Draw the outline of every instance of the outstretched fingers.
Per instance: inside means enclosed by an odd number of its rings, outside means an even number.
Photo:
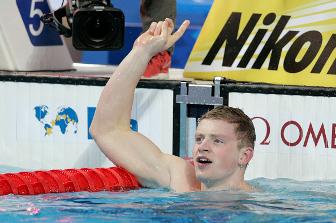
[[[174,28],[174,24],[173,20],[167,18],[163,21],[157,22],[152,22],[148,30],[144,33],[135,41],[134,46],[143,46],[147,45],[147,46],[151,45],[153,53],[157,51],[161,51],[166,50],[176,43],[176,41],[180,39],[183,34],[184,34],[190,23],[189,20],[184,21],[177,31],[173,33]]]
[[[179,28],[172,36],[172,41],[175,42],[179,39],[180,39],[183,34],[184,34],[190,23],[190,21],[189,20],[185,20]]]
[[[176,41],[178,41],[182,36],[188,27],[190,23],[190,21],[189,20],[185,20],[179,28],[175,33],[171,35],[171,32],[170,27],[168,28],[168,32],[167,41],[165,47],[165,49],[167,49],[174,45]],[[169,25],[169,21],[167,25],[169,26]],[[167,20],[164,21],[167,22]]]

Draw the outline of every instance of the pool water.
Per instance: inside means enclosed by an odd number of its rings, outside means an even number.
[[[21,196],[9,195],[1,197],[0,204],[0,222],[59,222],[63,223],[78,222],[336,222],[336,181],[321,181],[302,182],[286,179],[279,179],[273,180],[260,178],[248,182],[260,189],[258,192],[246,193],[232,191],[176,193],[163,189],[144,189],[122,192],[103,192],[91,193],[87,192],[75,193],[51,194],[32,196]]]

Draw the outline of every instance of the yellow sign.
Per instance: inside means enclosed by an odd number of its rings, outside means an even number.
[[[239,81],[260,82],[276,84],[314,86],[336,87],[336,2],[329,0],[318,1],[314,0],[257,0],[253,1],[241,0],[215,0],[186,65],[184,75],[186,77],[209,80],[216,76],[220,76]]]

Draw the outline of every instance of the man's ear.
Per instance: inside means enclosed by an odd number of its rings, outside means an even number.
[[[252,158],[254,153],[254,149],[251,147],[242,147],[240,151],[239,164],[246,166],[249,163]]]

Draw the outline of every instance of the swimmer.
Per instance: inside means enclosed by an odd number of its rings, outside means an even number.
[[[129,125],[135,89],[148,63],[153,56],[171,47],[185,32],[190,22],[186,19],[175,33],[172,19],[165,19],[165,21],[153,22],[148,30],[138,37],[134,43],[133,48],[118,66],[102,91],[90,129],[92,136],[101,150],[115,165],[123,167],[136,176],[142,186],[152,188],[163,187],[179,192],[221,190],[236,190],[249,191],[253,189],[244,179],[245,170],[249,162],[253,157],[255,137],[255,131],[251,119],[239,109],[225,106],[216,107],[201,117],[196,132],[193,153],[193,165],[188,161],[176,156],[165,154],[151,141],[140,133],[132,131]]]

